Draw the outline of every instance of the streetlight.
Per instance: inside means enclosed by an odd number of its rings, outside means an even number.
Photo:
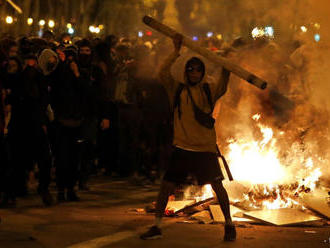
[[[72,35],[73,33],[74,35],[75,30],[71,27],[69,28],[68,29],[68,33]]]
[[[28,18],[27,21],[27,23],[29,26],[33,24],[33,18]]]
[[[7,16],[6,19],[5,19],[7,24],[12,24],[13,22],[13,18],[11,16]]]
[[[91,25],[90,27],[89,25],[89,31],[92,33],[96,32],[95,31],[95,27]]]
[[[55,24],[56,23],[52,20],[49,20],[48,24],[49,28],[54,28]]]
[[[305,26],[301,26],[300,28],[302,32],[305,32],[303,33],[307,32],[307,28]]]
[[[213,32],[207,32],[206,36],[209,38],[213,36]]]
[[[45,24],[45,20],[41,19],[39,22],[39,24],[40,26],[44,26]]]

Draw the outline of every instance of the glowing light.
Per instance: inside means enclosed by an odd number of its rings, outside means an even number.
[[[252,118],[253,120],[258,121],[261,117],[262,116],[258,113],[252,116]]]
[[[44,26],[45,24],[45,20],[41,19],[39,22],[39,24],[40,26]]]
[[[307,28],[305,26],[301,26],[300,28],[302,32],[307,32]]]
[[[100,33],[100,28],[99,27],[95,27],[95,33],[98,33],[96,34]]]
[[[138,37],[143,37],[143,32],[141,31],[138,32]]]
[[[272,38],[274,37],[274,31],[273,27],[269,26],[267,26],[266,28],[265,26],[264,32],[267,37]]]
[[[33,18],[28,18],[27,20],[27,24],[30,25],[34,24],[33,23]]]
[[[150,30],[146,31],[146,35],[149,36],[153,35],[152,34],[152,31],[148,31]]]
[[[215,37],[219,40],[222,40],[222,36],[223,35],[219,34]]]
[[[103,26],[102,24],[98,26],[100,30],[104,29],[104,24]]]
[[[197,36],[193,36],[193,40],[196,41],[198,41],[198,37]]]
[[[68,33],[70,34],[74,34],[75,30],[71,27],[72,28],[68,28]]]
[[[251,33],[253,38],[255,39],[261,37],[265,35],[264,29],[256,27],[252,30],[252,31]]]
[[[314,40],[317,42],[321,41],[320,40],[320,35],[319,34],[315,34],[314,36]]]
[[[7,16],[5,20],[7,24],[12,24],[13,22],[13,18],[11,16]]]
[[[92,33],[96,32],[95,31],[95,27],[93,26],[89,26],[89,31]]]
[[[206,36],[210,38],[211,37],[213,36],[213,32],[207,32]]]
[[[67,23],[66,27],[69,29],[72,28],[72,24],[71,23]]]
[[[256,208],[263,208],[272,209],[292,207],[303,208],[296,199],[302,191],[306,193],[314,190],[317,182],[322,174],[321,169],[316,166],[316,161],[320,162],[320,158],[314,158],[310,156],[310,151],[302,151],[299,143],[293,143],[288,151],[287,149],[288,156],[285,160],[281,154],[281,150],[277,143],[277,139],[274,137],[274,130],[260,123],[261,118],[261,114],[256,114],[251,117],[256,122],[252,125],[258,128],[262,137],[256,139],[255,130],[252,134],[240,135],[240,139],[236,140],[229,140],[229,151],[227,155],[233,176],[238,181],[246,182],[252,186],[248,193],[243,194],[242,199],[249,207]],[[276,135],[285,135],[283,130]]]
[[[285,171],[278,158],[278,150],[274,146],[276,139],[273,138],[273,133],[272,129],[261,124],[257,123],[257,126],[262,134],[263,138],[261,141],[248,141],[244,139],[233,142],[233,141],[230,142],[229,147],[230,151],[228,155],[228,158],[230,162],[233,175],[235,179],[259,184],[266,183],[276,183],[285,177]],[[251,118],[258,122],[261,118],[261,114],[256,114]],[[244,161],[244,166],[242,166],[242,161]]]
[[[54,28],[55,24],[55,22],[53,20],[49,20],[48,25],[50,28]]]
[[[315,23],[314,26],[316,29],[320,29],[320,24],[319,23]]]
[[[202,188],[194,186],[190,186],[185,189],[184,194],[184,199],[191,200],[193,199],[194,200],[197,202],[205,200],[213,197],[214,195],[214,193],[211,185],[209,184],[207,184],[202,187]]]

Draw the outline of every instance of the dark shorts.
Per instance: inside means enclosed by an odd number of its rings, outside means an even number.
[[[182,150],[184,149],[175,148],[172,155],[169,167],[166,172],[163,179],[167,181],[172,182],[179,184],[183,184],[187,182],[188,176],[192,176],[197,180],[200,185],[208,184],[217,180],[223,180],[224,177],[219,164],[217,154],[210,152],[197,152]]]

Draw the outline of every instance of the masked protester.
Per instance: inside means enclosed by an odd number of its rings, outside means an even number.
[[[54,112],[54,124],[56,131],[54,149],[55,158],[54,162],[56,169],[56,181],[58,192],[57,198],[58,202],[71,201],[79,201],[80,199],[77,195],[74,188],[77,182],[79,164],[81,159],[82,124],[86,116],[87,104],[86,97],[88,89],[86,82],[82,79],[80,71],[77,64],[75,49],[67,48],[71,51],[63,50],[65,56],[60,59],[54,51],[46,49],[42,52],[38,60],[43,62],[42,70],[47,77],[50,91],[51,101],[51,106]],[[56,59],[57,66],[53,69],[54,61]]]
[[[96,157],[96,146],[98,134],[98,131],[107,132],[110,127],[110,117],[111,113],[107,107],[107,103],[102,98],[100,93],[102,84],[105,79],[105,76],[101,68],[92,63],[93,57],[91,44],[88,40],[84,39],[77,42],[78,50],[78,63],[80,74],[80,78],[84,81],[87,86],[87,91],[86,100],[87,104],[86,115],[82,124],[82,155],[80,164],[79,177],[78,181],[80,190],[88,190],[87,181]]]
[[[13,171],[13,189],[16,196],[23,196],[27,194],[27,181],[29,172],[33,170],[34,164],[37,163],[39,170],[39,182],[38,191],[45,205],[48,206],[53,204],[53,200],[48,188],[50,181],[51,160],[46,128],[46,110],[48,103],[48,97],[47,86],[43,76],[38,70],[36,66],[36,59],[30,56],[25,58],[22,71],[15,70],[16,65],[7,70],[8,103],[11,107],[11,116],[8,128],[8,136],[10,151],[9,161]],[[33,65],[30,60],[34,60]]]
[[[215,101],[219,99],[226,91],[229,77],[229,72],[223,69],[222,75],[218,84],[209,84],[204,81],[205,71],[204,63],[199,59],[195,57],[191,58],[186,64],[185,69],[185,82],[180,84],[174,80],[170,73],[171,66],[178,57],[182,42],[182,36],[178,35],[173,38],[175,50],[165,62],[160,71],[160,78],[172,101],[174,117],[174,134],[173,143],[174,149],[169,167],[165,173],[156,204],[156,212],[155,225],[151,227],[148,231],[139,237],[143,239],[153,239],[161,237],[161,231],[160,226],[162,217],[168,201],[168,197],[173,193],[177,184],[183,184],[188,175],[195,177],[200,185],[211,184],[213,189],[217,196],[221,208],[225,218],[225,230],[224,241],[234,241],[236,238],[236,231],[231,219],[228,195],[222,183],[224,177],[221,171],[216,153],[216,137],[215,130],[213,126],[214,122],[211,115]]]

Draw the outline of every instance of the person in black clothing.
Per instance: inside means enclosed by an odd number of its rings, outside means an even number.
[[[110,126],[110,122],[111,110],[106,102],[101,96],[101,86],[104,79],[105,81],[105,76],[101,68],[93,64],[92,63],[92,48],[90,42],[86,39],[77,42],[78,48],[78,62],[80,77],[87,86],[87,93],[86,98],[87,104],[86,115],[82,125],[82,154],[80,166],[79,181],[79,190],[88,190],[87,182],[90,171],[95,158],[97,134],[99,129],[102,131],[108,130]]]
[[[99,129],[98,136],[97,149],[99,160],[99,167],[105,169],[105,174],[110,176],[114,172],[119,172],[118,163],[119,156],[118,153],[119,148],[118,127],[118,110],[114,100],[114,92],[115,84],[118,72],[117,62],[117,56],[114,47],[117,42],[116,36],[108,36],[105,42],[98,43],[94,48],[93,64],[102,70],[102,74],[105,78],[100,81],[100,86],[97,93],[100,97],[101,102],[104,104],[107,113],[110,113],[111,117],[111,124],[108,129]]]
[[[8,169],[8,147],[6,144],[6,134],[5,130],[6,128],[6,121],[7,115],[5,107],[6,95],[6,91],[3,87],[3,81],[0,80],[0,195],[1,193],[0,202],[0,206],[8,206],[9,200],[8,177],[8,173],[7,175]],[[1,73],[1,79],[5,78],[4,77],[2,70]],[[12,204],[15,204],[15,200],[13,200]]]
[[[39,58],[39,65],[43,68],[44,74],[48,75],[51,99],[51,105],[54,111],[56,130],[55,146],[54,151],[55,157],[56,177],[58,193],[58,202],[62,202],[66,200],[71,201],[80,201],[74,189],[78,178],[78,168],[81,156],[81,148],[80,144],[82,137],[81,131],[83,122],[86,115],[86,103],[87,86],[85,81],[81,77],[77,63],[77,57],[73,49],[64,51],[66,56],[65,61],[60,61],[57,57],[56,53],[46,48],[41,54]],[[57,67],[54,71],[48,69]]]
[[[13,179],[8,183],[11,184],[10,188],[16,196],[23,196],[27,194],[27,178],[28,172],[32,170],[35,162],[38,164],[39,172],[39,181],[38,192],[41,196],[43,201],[46,206],[52,205],[53,201],[52,197],[48,189],[50,182],[51,160],[48,141],[46,123],[47,121],[46,110],[48,103],[48,95],[46,82],[41,72],[37,69],[36,58],[27,57],[24,62],[23,70],[20,73],[19,69],[15,72],[8,69],[7,80],[8,103],[11,107],[11,117],[8,128],[8,136],[10,151],[9,161],[12,172],[9,177]],[[19,64],[19,59],[12,59]],[[35,61],[35,63],[31,63],[31,59]]]

